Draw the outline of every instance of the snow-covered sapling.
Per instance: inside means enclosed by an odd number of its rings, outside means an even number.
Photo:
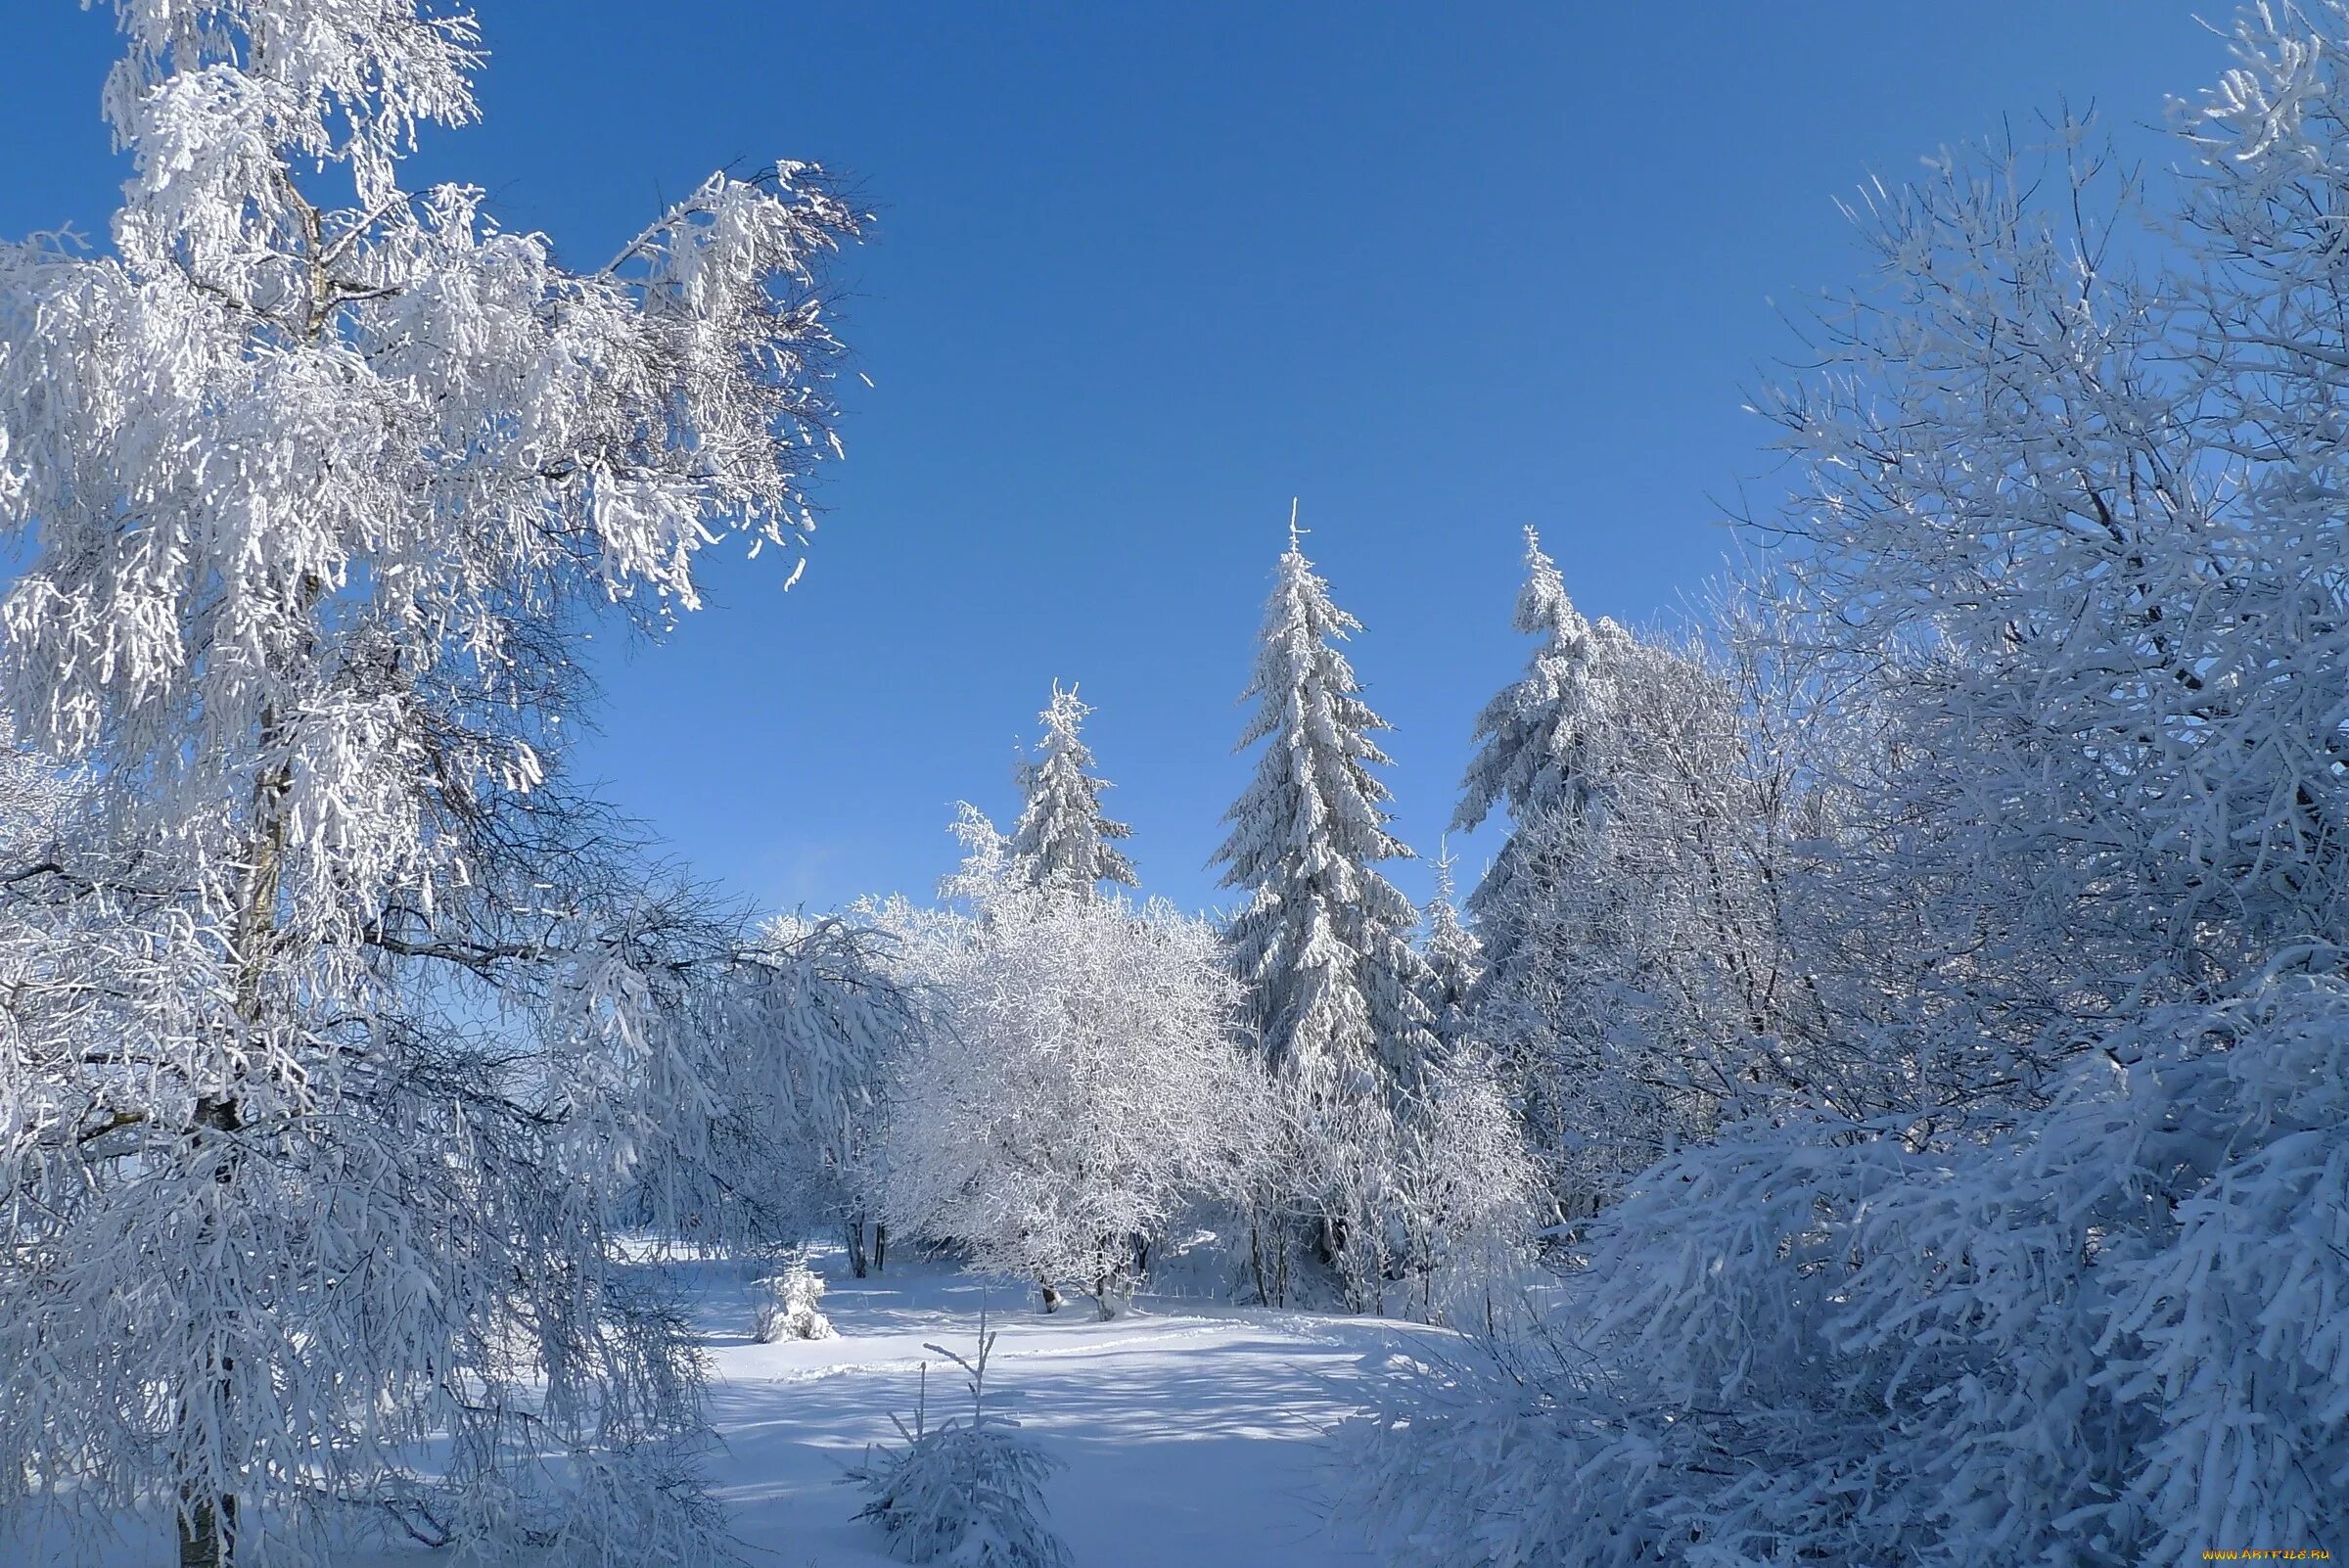
[[[754,1336],[759,1343],[772,1343],[780,1339],[817,1340],[835,1337],[835,1329],[818,1305],[827,1288],[823,1280],[799,1260],[786,1270],[762,1281]]]
[[[863,1463],[843,1477],[873,1495],[855,1517],[875,1519],[890,1536],[893,1552],[910,1563],[943,1562],[958,1568],[1070,1568],[1069,1550],[1047,1526],[1041,1485],[1061,1464],[1017,1431],[1018,1422],[988,1408],[986,1375],[995,1337],[982,1314],[977,1353],[968,1359],[934,1343],[925,1346],[964,1370],[971,1413],[929,1427],[926,1416],[927,1362],[923,1364],[922,1393],[911,1425],[893,1416],[904,1446],[869,1449]]]

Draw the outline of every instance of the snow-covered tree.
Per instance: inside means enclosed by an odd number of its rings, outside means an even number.
[[[695,984],[667,1005],[694,1012],[711,1047],[702,1066],[707,1124],[690,1143],[650,1150],[635,1172],[632,1215],[641,1222],[711,1244],[765,1249],[798,1244],[817,1227],[844,1229],[851,1237],[852,1267],[864,1272],[863,1230],[878,1206],[880,1139],[888,1079],[918,1029],[915,1005],[893,976],[893,944],[887,933],[846,918],[792,915],[769,920],[753,933],[730,932]]]
[[[1484,972],[1481,943],[1460,922],[1453,874],[1454,858],[1446,847],[1435,861],[1436,883],[1434,894],[1423,908],[1420,947],[1426,973],[1426,997],[1430,1011],[1432,1033],[1448,1054],[1469,1034],[1468,1012],[1475,990]]]
[[[1032,884],[1091,893],[1104,881],[1129,888],[1137,885],[1132,865],[1114,844],[1129,835],[1130,828],[1104,815],[1099,799],[1108,782],[1087,773],[1095,761],[1079,736],[1082,721],[1093,710],[1079,700],[1075,686],[1065,691],[1055,681],[1049,705],[1038,716],[1045,729],[1037,758],[1023,764],[1018,775],[1024,806],[1010,838],[1009,851],[1021,877]]]
[[[172,1513],[186,1565],[249,1557],[347,1508],[488,1554],[532,1544],[576,1561],[690,1558],[710,1538],[681,1447],[696,1432],[694,1357],[609,1243],[612,1211],[641,1158],[702,1137],[713,1038],[681,995],[708,971],[705,916],[612,844],[615,825],[563,784],[561,737],[579,691],[571,635],[606,608],[652,625],[695,603],[695,557],[724,532],[793,544],[809,462],[828,445],[830,337],[814,271],[854,218],[804,165],[706,183],[591,272],[562,268],[545,238],[498,228],[467,186],[404,193],[397,175],[419,126],[471,120],[472,18],[405,0],[119,0],[125,47],[104,106],[132,169],[106,252],[48,238],[0,249],[0,518],[23,554],[0,607],[0,698],[30,748],[88,767],[89,801],[56,850],[7,870],[4,946],[18,956],[1,1063],[0,1386],[0,1512],[33,1484],[88,1510],[154,1501]]]
[[[925,1347],[964,1371],[970,1413],[932,1423],[927,1412],[927,1361],[922,1366],[921,1397],[911,1424],[894,1416],[903,1446],[869,1449],[862,1462],[842,1478],[871,1495],[856,1518],[873,1520],[887,1532],[893,1552],[908,1563],[944,1563],[953,1568],[1072,1568],[1069,1550],[1049,1527],[1042,1482],[1062,1467],[1059,1461],[1018,1431],[1020,1422],[989,1405],[988,1371],[995,1336],[982,1314],[977,1350],[969,1359],[935,1343]]]
[[[1222,885],[1251,895],[1229,929],[1239,972],[1249,988],[1267,1064],[1302,1081],[1318,1103],[1407,1095],[1435,1045],[1420,961],[1409,942],[1417,911],[1375,866],[1411,853],[1388,831],[1387,788],[1370,769],[1389,762],[1373,737],[1388,726],[1361,699],[1354,671],[1337,644],[1361,626],[1337,606],[1305,556],[1294,520],[1262,629],[1254,673],[1244,696],[1257,704],[1239,743],[1242,749],[1263,743],[1254,777],[1225,816],[1231,830],[1215,857],[1224,868]]]
[[[1497,808],[1519,825],[1579,816],[1588,807],[1590,737],[1614,707],[1617,668],[1633,650],[1630,635],[1608,619],[1591,623],[1571,604],[1555,562],[1541,549],[1537,530],[1526,529],[1526,573],[1511,623],[1520,633],[1542,639],[1523,676],[1494,696],[1477,717],[1474,736],[1477,747],[1463,777],[1452,830],[1473,831]],[[1513,886],[1522,872],[1538,872],[1533,839],[1512,832],[1466,901],[1481,940],[1486,970],[1498,986],[1509,980],[1520,942],[1511,915],[1525,902]]]
[[[1831,835],[1833,793],[1804,771],[1825,743],[1822,723],[1808,751],[1787,745],[1786,693],[1754,645],[1769,629],[1732,619],[1716,644],[1622,636],[1610,659],[1606,699],[1578,715],[1581,807],[1527,818],[1514,827],[1512,870],[1486,913],[1517,942],[1513,960],[1475,994],[1474,1033],[1500,1056],[1527,1126],[1561,1201],[1575,1212],[1602,1199],[1618,1179],[1727,1121],[1792,1101],[1861,1110],[1882,1104],[1879,1087],[1851,1080],[1850,1063],[1823,1049],[1819,999],[1807,965],[1819,956],[1814,843]]]
[[[824,1280],[807,1267],[804,1256],[794,1258],[785,1268],[759,1282],[759,1298],[754,1317],[753,1340],[763,1345],[784,1339],[816,1340],[836,1337],[836,1330],[819,1307],[827,1288]]]
[[[1080,899],[1029,884],[984,821],[967,813],[961,829],[973,856],[951,885],[971,911],[890,908],[907,981],[928,1011],[928,1027],[904,1063],[895,1091],[887,1160],[888,1209],[898,1229],[964,1243],[982,1266],[1037,1279],[1052,1300],[1060,1283],[1077,1282],[1108,1317],[1134,1283],[1147,1250],[1193,1203],[1236,1195],[1255,1133],[1256,1075],[1238,1037],[1239,996],[1220,939],[1208,924],[1156,901],[1138,906],[1122,897]]]
[[[1819,373],[1765,398],[1808,481],[1785,519],[1799,613],[1785,623],[1827,705],[1862,735],[1800,881],[1819,1011],[1798,1060],[1886,1064],[1890,1071],[1786,1082],[1786,1098],[1639,1172],[1590,1229],[1571,1319],[1503,1385],[1447,1376],[1376,1426],[1358,1475],[1405,1558],[1539,1564],[2062,1561],[2120,1568],[2255,1541],[2327,1545],[2349,1528],[2349,1408],[2341,1302],[2349,1288],[2349,1097],[2342,821],[2349,668],[2337,498],[2344,333],[2336,219],[2349,191],[2349,7],[2328,3],[2244,11],[2221,86],[2175,114],[2198,162],[2175,186],[2120,180],[2070,124],[2044,164],[2003,149],[1944,156],[1913,188],[1876,191],[1860,215],[1881,264],[1868,289],[1816,336]]]

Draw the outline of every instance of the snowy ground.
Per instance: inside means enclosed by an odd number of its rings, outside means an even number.
[[[1069,1467],[1048,1486],[1052,1520],[1080,1564],[1141,1568],[1336,1568],[1373,1561],[1321,1504],[1327,1427],[1356,1408],[1390,1346],[1429,1332],[1398,1324],[1145,1298],[1129,1315],[1102,1324],[1082,1299],[1046,1317],[1036,1311],[1034,1293],[922,1264],[893,1265],[885,1276],[835,1281],[825,1303],[839,1339],[760,1346],[748,1342],[749,1293],[710,1291],[714,1420],[728,1444],[721,1484],[745,1543],[783,1568],[887,1563],[877,1529],[851,1521],[861,1495],[835,1479],[865,1443],[894,1437],[888,1412],[911,1413],[922,1361],[929,1360],[932,1409],[961,1397],[960,1373],[922,1347],[930,1341],[969,1355],[983,1306],[999,1334],[989,1381],[1013,1396],[1022,1425]]]
[[[960,1373],[924,1345],[972,1353],[983,1308],[999,1336],[990,1371],[990,1396],[1068,1467],[1047,1485],[1051,1518],[1081,1568],[1364,1568],[1374,1561],[1323,1503],[1328,1428],[1359,1406],[1391,1350],[1456,1340],[1406,1324],[1144,1297],[1127,1316],[1102,1324],[1083,1298],[1043,1316],[1032,1291],[926,1262],[893,1260],[886,1274],[854,1281],[833,1257],[820,1265],[832,1287],[822,1305],[839,1332],[834,1340],[758,1345],[749,1338],[754,1299],[747,1273],[731,1264],[684,1266],[714,1365],[711,1410],[725,1446],[714,1475],[750,1561],[764,1568],[870,1568],[890,1562],[878,1528],[852,1519],[864,1495],[837,1479],[868,1443],[894,1439],[891,1412],[911,1418],[925,1360],[933,1414],[952,1414],[963,1394]],[[167,1568],[175,1557],[161,1529],[131,1526],[102,1548],[69,1548],[53,1537],[29,1559],[43,1568]],[[436,1554],[403,1550],[349,1553],[336,1568],[420,1568]]]

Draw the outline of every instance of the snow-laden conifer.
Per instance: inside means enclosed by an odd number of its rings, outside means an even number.
[[[1436,1038],[1449,1051],[1468,1036],[1470,1000],[1485,969],[1480,941],[1460,921],[1453,871],[1456,861],[1447,846],[1435,861],[1436,891],[1423,907],[1420,948],[1426,971],[1425,992]]]
[[[1314,1099],[1327,1104],[1408,1092],[1434,1043],[1421,962],[1409,944],[1417,910],[1375,867],[1411,852],[1389,832],[1388,789],[1370,769],[1389,762],[1373,737],[1388,726],[1361,699],[1354,671],[1338,645],[1360,625],[1337,605],[1304,554],[1294,521],[1263,624],[1254,672],[1244,697],[1256,702],[1239,746],[1262,745],[1254,777],[1225,816],[1231,830],[1215,857],[1224,868],[1223,885],[1252,895],[1229,928],[1236,963],[1250,988],[1267,1060],[1276,1071],[1297,1075]]]
[[[1088,772],[1095,760],[1079,735],[1091,708],[1079,700],[1076,686],[1064,691],[1055,681],[1048,706],[1038,716],[1045,729],[1037,757],[1022,765],[1019,776],[1024,807],[1010,837],[1009,852],[1020,877],[1032,885],[1093,893],[1103,881],[1129,888],[1137,885],[1133,867],[1113,842],[1129,836],[1130,828],[1104,815],[1099,794],[1111,785]]]
[[[1020,1423],[990,1406],[988,1373],[995,1338],[982,1313],[976,1354],[968,1358],[935,1343],[924,1346],[963,1370],[971,1413],[931,1424],[926,1407],[928,1362],[922,1364],[920,1399],[911,1424],[892,1415],[903,1445],[869,1448],[863,1461],[842,1477],[871,1495],[856,1518],[874,1520],[887,1534],[891,1551],[904,1562],[961,1568],[1071,1568],[1072,1555],[1049,1524],[1042,1484],[1064,1465],[1020,1430]]]
[[[1479,715],[1474,730],[1477,749],[1462,778],[1461,797],[1451,825],[1454,831],[1472,831],[1497,809],[1507,812],[1514,828],[1581,812],[1588,804],[1586,747],[1610,698],[1612,666],[1627,653],[1631,637],[1610,620],[1587,620],[1570,601],[1555,562],[1541,549],[1537,530],[1526,529],[1526,575],[1513,613],[1513,628],[1541,640],[1522,676],[1497,694]],[[1514,830],[1468,898],[1467,909],[1477,925],[1487,971],[1497,975],[1513,965],[1518,940],[1513,887],[1537,850],[1531,838]]]

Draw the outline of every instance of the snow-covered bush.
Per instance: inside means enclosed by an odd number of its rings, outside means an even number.
[[[1496,1067],[1481,1049],[1472,1047],[1428,1072],[1419,1102],[1399,1119],[1391,1200],[1400,1241],[1384,1273],[1393,1288],[1382,1289],[1378,1309],[1433,1322],[1491,1329],[1504,1311],[1512,1314],[1532,1261],[1543,1183]]]
[[[1465,1324],[1480,1323],[1514,1302],[1532,1262],[1543,1181],[1488,1055],[1467,1041],[1448,1059],[1425,1068],[1415,1094],[1397,1110],[1377,1100],[1316,1101],[1301,1079],[1276,1072],[1255,1077],[1257,1141],[1245,1162],[1236,1283],[1266,1305],[1306,1305]]]
[[[1368,1433],[1363,1498],[1409,1561],[1565,1564],[1821,1560],[1907,1564],[2062,1560],[2112,1565],[2181,1560],[2215,1541],[2325,1545],[2349,1523],[2349,986],[2281,979],[2245,1002],[2164,1013],[2114,1036],[2047,1117],[1991,1144],[1918,1149],[1902,1127],[1820,1120],[1751,1130],[1662,1162],[1602,1221],[1565,1324],[1573,1341],[1518,1347],[1514,1380],[1443,1372]]]
[[[910,1563],[943,1563],[954,1568],[1070,1568],[1070,1552],[1047,1524],[1042,1483],[1060,1468],[1059,1463],[1017,1431],[1018,1423],[987,1407],[986,1376],[995,1337],[982,1316],[977,1352],[968,1359],[935,1344],[926,1347],[963,1369],[970,1398],[970,1413],[929,1426],[926,1409],[927,1362],[923,1366],[923,1396],[910,1425],[892,1416],[904,1443],[868,1450],[863,1461],[844,1477],[872,1495],[856,1517],[873,1519],[888,1532],[893,1552]]]
[[[754,1339],[759,1343],[772,1343],[781,1339],[818,1340],[835,1337],[835,1329],[818,1305],[827,1290],[824,1280],[799,1260],[782,1272],[760,1281],[760,1297],[754,1327]]]
[[[975,853],[954,887],[970,899],[970,912],[891,907],[905,978],[925,1010],[926,1029],[901,1067],[889,1127],[888,1210],[899,1231],[960,1241],[980,1265],[1054,1284],[1075,1281],[1108,1316],[1133,1286],[1142,1252],[1197,1200],[1234,1192],[1255,1134],[1253,1071],[1239,1043],[1236,990],[1213,929],[1167,906],[1029,883],[1004,869],[1000,838],[974,814],[963,821]]]

